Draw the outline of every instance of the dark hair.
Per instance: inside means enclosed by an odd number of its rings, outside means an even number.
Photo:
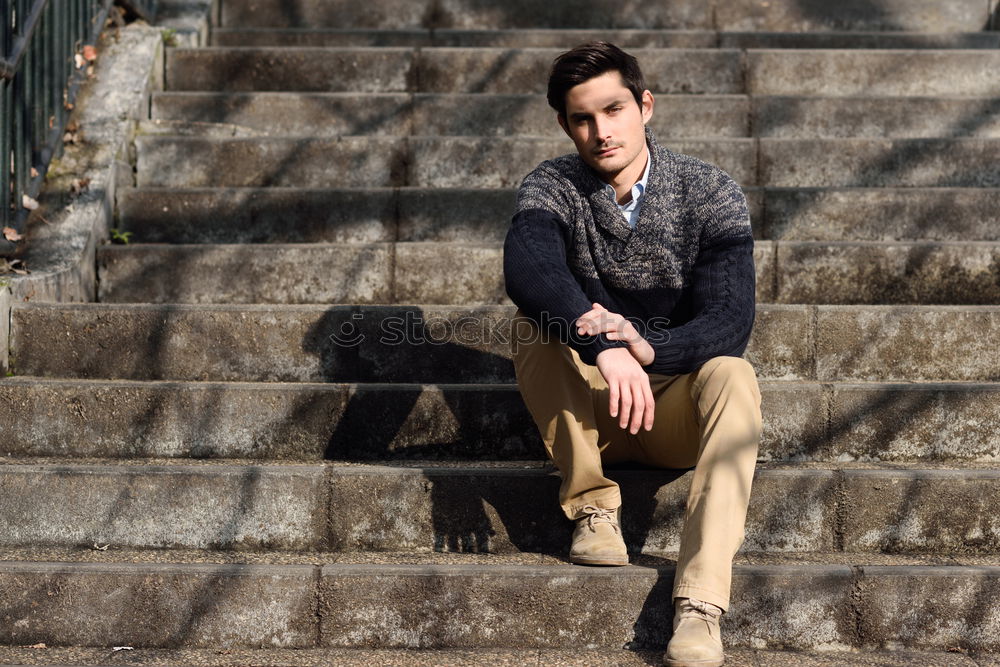
[[[609,42],[598,41],[581,45],[558,56],[553,63],[548,83],[547,98],[548,104],[562,116],[565,116],[565,96],[571,88],[610,71],[618,71],[624,85],[630,90],[638,105],[642,105],[642,94],[646,87],[637,59]]]

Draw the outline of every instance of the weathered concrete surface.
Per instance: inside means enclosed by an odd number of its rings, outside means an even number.
[[[669,593],[673,568],[579,568],[443,567],[430,570],[413,566],[363,566],[335,565],[323,567],[321,585],[322,646],[436,647],[499,646],[511,645],[544,647],[601,646],[662,647],[669,638],[666,632],[672,615]],[[808,575],[794,567],[735,567],[733,605],[723,624],[728,646],[849,647],[853,634],[850,606],[851,569],[837,566],[811,567]]]
[[[995,381],[1000,379],[1000,351],[995,344],[1000,318],[1000,312],[996,307],[904,306],[896,307],[874,306],[863,307],[837,306],[818,306],[816,325],[816,380],[907,381],[949,380],[968,381]]]
[[[393,286],[394,303],[461,304],[510,304],[503,282],[503,247],[496,244],[477,244],[429,242],[425,243],[395,243]]]
[[[135,381],[90,381],[13,377],[0,381],[0,430],[7,434],[5,452],[18,456],[98,457],[112,458],[163,457],[282,459],[314,461],[323,459],[372,460],[405,459],[432,460],[537,460],[545,457],[541,441],[515,385],[314,384],[308,383],[190,383]],[[834,460],[839,453],[825,444],[828,399],[818,383],[761,381],[764,427],[762,459]],[[997,456],[1000,446],[992,432],[984,433],[976,451],[963,451],[960,440],[952,443],[954,449],[937,452],[935,433],[950,433],[950,425],[929,420],[914,426],[931,442],[921,442],[895,458],[911,460]],[[840,448],[853,453],[864,452],[877,459],[885,431],[865,432],[865,421],[855,426],[858,435]],[[983,403],[982,411],[990,411],[996,388],[987,384],[980,392],[968,391],[966,413]],[[888,396],[904,405],[908,399],[905,387]],[[942,391],[957,392],[961,389],[947,386]]]
[[[334,471],[330,499],[331,547],[339,551],[412,551],[506,552],[529,551],[564,554],[568,547],[571,528],[555,502],[560,478],[542,471],[520,470],[402,469],[349,467]],[[830,470],[760,471],[755,479],[744,550],[753,551],[830,551],[834,546],[836,475]],[[678,551],[690,474],[677,479],[682,471],[619,471],[606,473],[623,485],[623,534],[631,552],[653,554]],[[791,495],[798,499],[794,509],[786,504]]]
[[[996,159],[1000,146],[999,139],[958,138],[954,139],[760,139],[759,185],[789,187],[986,187],[993,188],[1000,187],[1000,171]]]
[[[972,0],[944,3],[927,0],[912,1],[892,0],[876,7],[864,2],[842,3],[835,8],[817,0],[777,0],[764,4],[751,0],[735,2],[678,2],[652,5],[631,0],[625,3],[602,0],[588,4],[586,12],[568,0],[562,0],[540,4],[526,0],[519,0],[501,5],[473,0],[402,2],[398,0],[376,0],[361,7],[342,1],[297,0],[290,2],[268,0],[251,3],[223,3],[222,25],[228,27],[283,27],[428,28],[459,28],[482,29],[510,28],[609,29],[644,28],[719,28],[725,30],[805,31],[810,30],[856,30],[975,31],[983,29],[989,21],[989,4]]]
[[[407,184],[422,187],[469,187],[516,188],[528,172],[544,160],[575,151],[569,138],[531,138],[414,137],[407,140],[410,152],[407,167]],[[755,141],[747,138],[709,139],[680,139],[659,137],[658,141],[669,149],[694,156],[720,167],[729,173],[736,182],[744,186],[753,185],[757,182]]]
[[[490,189],[462,190],[431,188],[401,188],[398,192],[399,199],[398,237],[399,241],[452,241],[463,242],[503,241],[515,209],[516,193],[513,189]]]
[[[951,470],[913,471],[852,470],[845,473],[842,497],[844,524],[841,528],[845,550],[852,551],[979,553],[995,553],[1000,545],[1000,470]]]
[[[308,566],[189,565],[54,563],[6,562],[0,565],[0,600],[6,621],[0,625],[0,641],[9,645],[103,645],[106,657],[109,646],[166,647],[191,646],[217,649],[221,646],[248,647],[303,647],[315,645],[318,621],[315,615],[315,569]]]
[[[967,243],[827,242],[784,242],[777,243],[774,265],[777,288],[772,300],[782,303],[858,304],[1000,304],[1000,246],[992,242]]]
[[[754,95],[891,96],[939,96],[962,95],[988,97],[1000,94],[1000,81],[990,74],[1000,63],[1000,53],[989,50],[966,51],[946,50],[935,51],[915,50],[868,51],[864,50],[760,50],[748,52],[747,93]]]
[[[779,96],[753,97],[752,127],[756,136],[767,137],[812,139],[817,138],[883,137],[918,138],[969,137],[1000,138],[1000,98],[908,97],[902,105],[897,97],[850,97],[826,98]]]
[[[137,186],[182,187],[254,186],[324,187],[390,186],[403,184],[405,172],[405,139],[385,137],[343,137],[336,139],[291,139],[269,138],[224,139],[143,136],[135,138]],[[176,165],[184,165],[184,169],[176,169]]]
[[[173,120],[196,120],[209,123],[230,123],[255,129],[273,136],[337,137],[343,135],[402,136],[410,133],[410,116],[413,97],[407,93],[317,93],[257,92],[223,93],[215,92],[161,92],[153,95],[151,112],[155,118]]]
[[[13,301],[90,301],[96,291],[95,248],[113,224],[114,199],[118,189],[132,185],[131,167],[127,164],[127,150],[135,120],[148,117],[148,94],[161,86],[163,49],[160,31],[137,23],[101,37],[96,47],[100,55],[95,65],[95,77],[80,88],[69,122],[77,124],[81,143],[63,146],[62,155],[49,164],[45,185],[39,198],[45,222],[36,216],[29,221],[22,259],[31,272],[28,276],[7,276]],[[89,186],[75,198],[69,197],[73,179],[89,180]]]
[[[961,0],[949,2],[930,0],[884,0],[875,5],[863,0],[851,0],[832,5],[821,0],[774,0],[764,3],[753,0],[742,0],[735,2],[713,2],[716,12],[715,23],[722,30],[745,30],[802,31],[831,29],[877,31],[909,30],[931,32],[973,31],[983,29],[988,20],[989,8],[975,0]]]
[[[387,188],[357,188],[345,189],[274,187],[264,188],[133,188],[120,193],[118,201],[119,227],[133,233],[132,243],[371,243],[397,240],[407,242],[503,242],[515,208],[515,189]],[[757,188],[745,188],[755,237],[762,238],[764,193]],[[835,216],[854,209],[848,200],[842,204],[805,201],[801,207],[816,215]],[[996,210],[987,208],[991,200],[971,197],[975,210],[992,217]],[[782,224],[791,227],[797,219],[793,210],[780,219]],[[942,208],[956,199],[942,200]]]
[[[553,60],[563,49],[430,48],[421,50],[419,57],[419,92],[450,93],[455,92],[482,93],[545,94],[547,77],[540,74],[549,70]],[[739,51],[711,49],[637,49],[633,53],[640,62],[647,86],[654,93],[715,94],[738,94],[744,92]]]
[[[832,451],[853,459],[906,460],[927,456],[944,459],[973,460],[997,460],[1000,456],[1000,434],[995,427],[1000,420],[1000,386],[993,384],[956,384],[922,383],[901,385],[841,384],[833,384],[830,400],[830,446]]]
[[[718,36],[718,46],[725,48],[756,49],[978,49],[991,49],[1000,47],[1000,35],[992,32],[917,32],[835,31],[799,32],[769,32],[765,31],[733,32],[722,31]]]
[[[1,543],[7,546],[54,544],[70,546],[91,546],[95,544],[148,548],[185,547],[207,549],[320,549],[325,547],[324,473],[321,467],[296,464],[277,466],[202,465],[194,466],[158,466],[86,465],[60,466],[19,464],[0,466],[0,476],[5,493],[0,509]]]
[[[801,189],[768,188],[763,191],[765,217],[761,237],[779,240],[830,241],[850,240],[899,241],[917,240],[930,241],[1000,241],[1000,188],[841,188]]]
[[[206,188],[202,189],[134,188],[120,192],[118,199],[119,228],[132,232],[131,242],[136,243],[372,243],[396,240],[397,191],[391,188],[343,189],[273,188]]]
[[[211,36],[211,45],[223,47],[409,47],[423,47],[435,45],[431,30],[421,29],[395,29],[373,28],[369,29],[347,28],[293,28],[255,27],[242,28],[214,27]]]
[[[1000,612],[994,602],[1000,594],[1000,572],[990,567],[964,567],[960,572],[944,567],[919,567],[865,566],[860,583],[859,625],[864,643],[869,646],[956,647],[976,650],[997,651],[1000,647]]]
[[[413,135],[472,136],[564,136],[554,113],[541,95],[370,93],[249,93],[161,92],[153,96],[152,113],[157,119],[197,121],[207,123],[228,123],[251,128],[272,136],[334,137],[344,135],[397,136]],[[749,99],[744,96],[702,96],[664,95],[656,97],[660,105],[651,122],[651,127],[665,136],[682,137],[747,137],[749,129]]]
[[[12,309],[12,366],[17,374],[68,377],[199,380],[418,382],[512,382],[509,354],[509,321],[512,307],[407,306],[149,305],[79,305],[55,306],[18,305]],[[997,381],[1000,354],[992,344],[999,309],[982,306],[822,306],[758,305],[756,325],[745,355],[762,379],[879,380],[950,380]]]
[[[414,50],[404,48],[381,48],[319,49],[287,47],[278,49],[217,47],[198,49],[174,48],[167,52],[164,87],[169,90],[242,91],[266,90],[305,91],[400,92],[409,90],[411,86]]]
[[[173,303],[281,303],[285,304],[384,303],[393,301],[394,261],[390,244],[310,244],[219,245],[215,244],[180,245],[176,244],[111,245],[101,248],[98,254],[99,286],[98,299],[103,302]]]
[[[358,441],[365,433],[349,386],[332,384],[236,383],[187,383],[136,381],[85,381],[10,377],[0,382],[0,426],[6,434],[5,453],[18,456],[129,458],[143,457],[180,458],[230,458],[320,460],[336,445],[351,452],[367,443],[375,450],[374,437]],[[424,435],[420,430],[400,433],[401,439],[437,436],[445,441],[440,433]],[[490,430],[483,428],[482,443],[469,443],[488,448]],[[510,429],[503,434],[516,447],[517,434]],[[472,409],[461,412],[466,421],[476,416]]]
[[[304,28],[282,29],[254,28],[215,28],[212,32],[212,45],[219,46],[410,47],[446,47],[557,48],[569,49],[579,44],[604,39],[626,49],[648,48],[829,49],[989,49],[1000,47],[1000,35],[990,32],[882,32],[860,31],[778,32],[753,31],[737,32],[702,30],[584,29],[437,29],[433,30],[407,29]]]

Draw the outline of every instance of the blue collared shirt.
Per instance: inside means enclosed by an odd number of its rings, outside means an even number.
[[[643,195],[646,187],[651,161],[650,157],[647,150],[647,160],[643,174],[639,181],[631,188],[631,200],[625,204],[618,204],[615,189],[609,184],[605,184],[605,190],[616,204],[624,216],[630,227],[634,228],[638,220]]]

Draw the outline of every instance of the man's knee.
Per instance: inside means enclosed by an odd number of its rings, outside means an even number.
[[[755,370],[751,364],[743,358],[730,356],[718,356],[710,359],[704,363],[697,373],[695,384],[700,399],[707,392],[716,396],[734,389],[748,389],[759,407],[761,399],[759,387]]]

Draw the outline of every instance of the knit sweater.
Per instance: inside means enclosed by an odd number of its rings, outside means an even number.
[[[755,281],[753,240],[746,201],[741,188],[722,170],[703,161],[662,148],[647,127],[646,137],[652,163],[636,227],[631,229],[595,172],[576,153],[544,161],[525,177],[519,189],[515,213],[505,241],[504,264],[506,291],[514,303],[541,327],[576,350],[584,362],[593,365],[600,351],[626,344],[599,336],[577,336],[574,321],[597,303],[630,319],[654,350],[654,360],[644,368],[648,372],[670,375],[692,372],[714,356],[743,356],[755,318]]]

